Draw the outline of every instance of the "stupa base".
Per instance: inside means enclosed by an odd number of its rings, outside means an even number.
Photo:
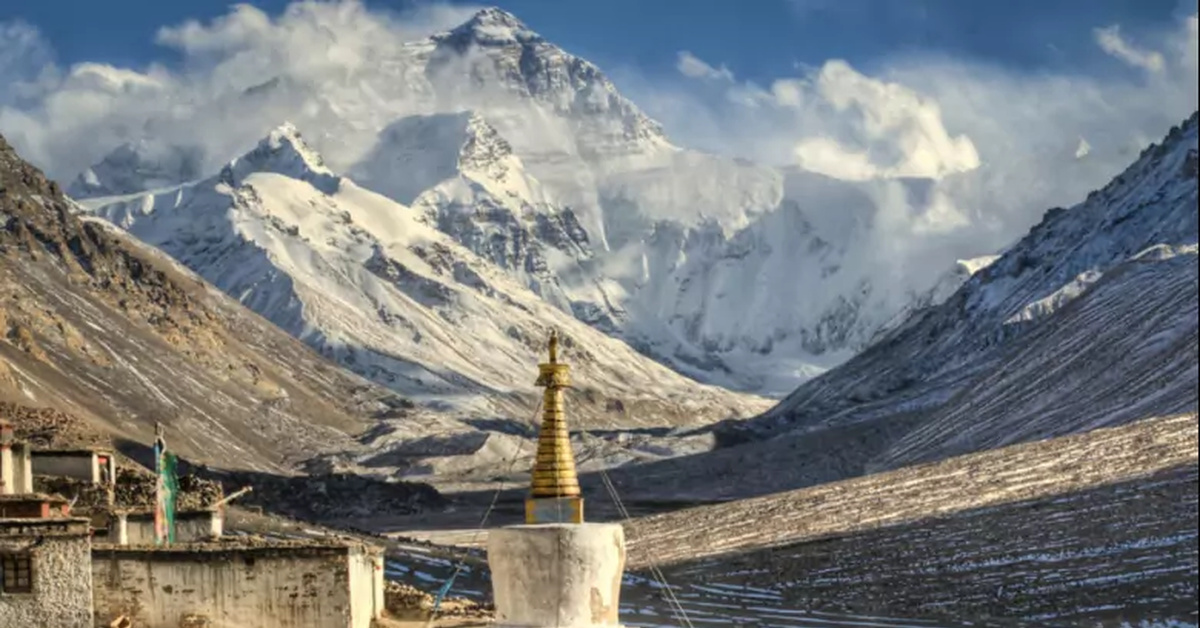
[[[554,523],[513,526],[490,530],[487,548],[496,611],[494,626],[512,628],[619,628],[619,600],[626,556],[623,529],[619,524],[584,523]]]

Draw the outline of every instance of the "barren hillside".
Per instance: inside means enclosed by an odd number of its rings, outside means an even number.
[[[627,524],[630,564],[634,569],[666,563],[668,578],[699,587],[710,585],[759,591],[795,607],[921,617],[1005,617],[1052,625],[1064,621],[1169,618],[1194,622],[1197,615],[1197,416],[1192,414],[1146,420],[1119,427],[1009,447],[785,493],[637,519]]]
[[[151,441],[155,420],[165,423],[172,447],[186,457],[222,467],[280,471],[319,452],[356,446],[351,435],[364,429],[369,415],[403,411],[405,401],[333,366],[300,343],[155,252],[99,222],[78,219],[57,185],[24,161],[0,137],[0,401],[59,410],[81,418],[101,431],[144,443]]]

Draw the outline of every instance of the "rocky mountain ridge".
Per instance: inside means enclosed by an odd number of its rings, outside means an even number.
[[[398,392],[430,411],[526,419],[534,405],[532,365],[542,358],[550,326],[558,327],[566,356],[585,395],[573,411],[580,426],[695,425],[732,416],[749,416],[766,407],[766,402],[697,383],[676,374],[560,311],[512,279],[500,250],[460,233],[464,240],[477,245],[479,256],[435,227],[457,208],[432,202],[442,191],[475,187],[479,193],[521,203],[521,196],[507,197],[486,190],[500,184],[473,169],[418,197],[408,208],[333,174],[292,125],[283,125],[209,179],[153,194],[88,201],[89,210],[167,253],[233,297],[340,364]],[[524,228],[536,228],[558,214],[518,204],[508,217],[534,215]],[[456,168],[471,156],[456,155]]]
[[[994,366],[997,360],[1011,359],[1011,350],[1052,320],[1077,313],[1085,296],[1099,299],[1107,284],[1125,304],[1110,317],[1088,322],[1114,329],[1136,322],[1137,298],[1147,284],[1132,288],[1126,273],[1152,273],[1162,282],[1179,282],[1181,291],[1167,297],[1184,300],[1163,313],[1183,326],[1163,329],[1173,337],[1188,336],[1187,311],[1196,309],[1194,292],[1182,289],[1195,279],[1188,274],[1190,261],[1194,266],[1197,238],[1197,113],[1187,120],[1170,131],[1161,143],[1148,146],[1133,165],[1073,209],[1052,208],[1027,236],[974,276],[947,301],[914,316],[835,373],[799,389],[764,418],[764,423],[811,427],[812,416],[823,426],[867,418],[875,398],[894,405],[899,397],[911,411],[947,399],[947,391],[929,394],[943,385]],[[1148,347],[1162,348],[1155,340]]]
[[[736,389],[778,396],[844,360],[869,342],[878,330],[932,289],[940,277],[892,276],[873,264],[865,233],[874,227],[876,208],[871,183],[838,181],[810,173],[780,170],[676,147],[658,124],[625,97],[599,67],[552,44],[509,13],[491,7],[455,28],[408,44],[376,60],[388,80],[316,85],[288,76],[267,77],[230,102],[242,127],[260,126],[263,135],[287,115],[337,171],[369,190],[424,210],[434,226],[503,269],[550,304],[691,378]],[[205,156],[204,172],[211,172],[236,154],[158,146],[148,137],[141,162],[121,154],[100,164],[131,163],[126,173],[97,165],[89,176],[94,186],[72,188],[89,197],[127,191],[141,171],[178,171],[173,157],[154,169],[154,155],[199,152]],[[192,172],[175,185],[201,177]]]
[[[0,401],[58,410],[95,426],[99,433],[119,434],[133,447],[151,441],[156,420],[166,425],[180,454],[220,466],[282,472],[320,451],[355,446],[354,435],[365,428],[369,416],[409,402],[333,366],[264,320],[244,310],[162,254],[139,243],[107,223],[77,216],[74,204],[38,170],[25,162],[0,138],[0,286]]]
[[[916,312],[851,360],[802,386],[760,418],[717,426],[717,438],[726,447],[697,456],[656,462],[626,476],[626,490],[646,495],[718,495],[731,498],[797,488],[998,447],[1114,426],[1149,417],[1197,412],[1200,356],[1197,352],[1198,288],[1197,237],[1197,115],[1193,115],[1110,183],[1073,208],[1050,210],[1028,235],[974,275],[945,302]],[[791,473],[777,473],[782,465],[790,465]]]

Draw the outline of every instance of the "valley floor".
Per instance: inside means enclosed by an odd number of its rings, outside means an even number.
[[[1081,622],[1169,618],[1194,624],[1197,620],[1197,415],[1181,415],[985,452],[780,494],[638,517],[626,523],[630,569],[635,575],[660,564],[672,585],[700,597],[723,591],[724,604],[884,616],[1029,622],[1035,625],[1076,625]],[[474,530],[483,511],[477,496],[460,502],[458,511],[414,520],[394,535],[465,545],[482,545],[487,535]],[[519,517],[518,502],[508,502],[488,525],[501,525]],[[593,520],[608,518],[599,494],[588,505]]]

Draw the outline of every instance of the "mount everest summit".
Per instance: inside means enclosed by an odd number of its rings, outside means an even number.
[[[941,302],[997,258],[989,255],[949,265],[942,275],[916,276],[874,262],[879,213],[870,183],[842,181],[792,168],[771,168],[676,147],[657,124],[621,95],[597,67],[556,47],[504,11],[486,8],[455,29],[407,44],[376,61],[396,80],[382,84],[307,84],[291,76],[271,76],[231,97],[228,107],[245,114],[235,124],[274,129],[258,148],[242,147],[222,159],[181,142],[165,145],[150,136],[118,148],[69,188],[92,210],[163,248],[249,306],[353,369],[408,394],[424,390],[435,396],[520,387],[505,365],[527,359],[498,339],[451,351],[443,373],[435,365],[453,326],[473,319],[458,300],[429,294],[500,295],[516,302],[548,306],[572,324],[581,323],[694,381],[779,398],[900,327],[909,317]],[[189,220],[192,213],[225,231],[250,214],[282,235],[269,247],[255,234],[236,237],[257,243],[235,263],[220,259]],[[333,284],[356,285],[364,273],[400,291],[428,290],[411,301],[442,313],[409,320],[410,302],[384,307],[374,289],[365,289],[346,316],[327,313],[352,302],[331,297]],[[413,248],[408,238],[419,231],[448,249],[461,270],[443,273],[436,288],[412,284],[437,274],[423,243],[416,245],[418,261],[394,263],[389,247]],[[350,213],[347,235],[316,235],[329,227],[295,204]],[[287,165],[258,163],[264,145],[294,154]],[[616,384],[622,358],[596,384]],[[474,314],[493,321],[510,318],[479,310]],[[302,273],[280,260],[309,264]],[[494,323],[497,338],[514,336]],[[356,218],[363,202],[372,218]],[[921,181],[904,184],[919,194]],[[636,389],[631,380],[613,390]],[[281,114],[296,123],[279,126]]]
[[[380,84],[309,85],[291,76],[273,76],[231,97],[226,106],[238,116],[228,122],[261,137],[287,119],[327,161],[331,175],[399,203],[405,216],[445,235],[563,313],[625,343],[689,378],[738,390],[776,397],[851,356],[894,318],[921,301],[939,279],[914,277],[909,286],[882,279],[867,261],[865,232],[873,227],[875,204],[863,186],[801,171],[781,170],[680,148],[670,142],[659,125],[621,95],[597,67],[554,46],[505,11],[487,8],[459,27],[410,44],[376,62],[396,79]],[[121,207],[101,210],[139,233],[130,206],[163,207],[165,194],[194,194],[195,184],[250,147],[242,146],[221,157],[189,144],[144,137],[122,146],[81,175],[68,191],[94,209],[120,201]],[[263,314],[310,339],[338,334],[297,322],[301,305],[285,315],[282,305]],[[950,272],[940,283],[942,292],[957,286],[961,274]],[[164,234],[150,240],[178,245],[177,238]],[[260,297],[247,292],[243,299],[257,309]],[[129,198],[139,192],[154,192],[156,200]],[[199,260],[191,267],[208,277]]]

